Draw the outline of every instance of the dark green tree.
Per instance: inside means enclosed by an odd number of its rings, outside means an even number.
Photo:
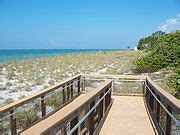
[[[141,39],[139,41],[137,47],[138,50],[144,50],[150,48],[155,45],[157,44],[157,40],[166,35],[166,33],[161,31],[156,31],[158,32],[155,32],[149,36]]]
[[[166,33],[162,31],[159,31],[155,32],[150,36],[159,38],[166,35]]]
[[[137,48],[139,50],[144,50],[155,45],[158,39],[157,37],[149,36],[148,37],[140,39],[138,43]]]
[[[154,45],[145,50],[147,50],[147,55],[141,58],[136,61],[136,67],[137,71],[142,72],[152,72],[157,71],[164,68],[169,68],[173,70],[174,70],[175,74],[176,75],[172,76],[168,82],[168,85],[174,88],[175,88],[178,93],[180,92],[179,85],[178,81],[180,77],[180,54],[180,31],[176,31],[169,34],[165,34],[165,35],[158,38],[156,37],[157,39]]]

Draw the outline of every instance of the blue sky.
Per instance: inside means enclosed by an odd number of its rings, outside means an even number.
[[[22,48],[26,49],[31,48],[53,48],[51,49],[57,48],[61,49],[78,48],[85,49],[90,48],[121,49],[127,49],[128,44],[132,49],[136,45],[139,39],[148,35],[158,30],[162,30],[168,32],[180,28],[180,0],[0,0],[0,49],[17,49]]]

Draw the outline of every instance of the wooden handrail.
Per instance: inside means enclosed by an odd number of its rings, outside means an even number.
[[[180,112],[180,100],[179,100],[169,93],[167,92],[158,85],[152,80],[151,81],[150,77],[147,77],[147,81],[148,85],[150,85],[161,98],[175,111],[178,112]]]
[[[101,78],[112,78],[127,79],[142,79],[142,80],[146,79],[147,76],[143,75],[119,75],[105,74],[81,74],[81,77],[86,77]]]
[[[77,112],[81,112],[82,108],[84,105],[88,105],[88,103],[92,102],[94,98],[95,98],[107,88],[112,84],[112,81],[106,81],[102,83],[101,83],[99,87],[96,88],[92,91],[86,94],[82,95],[78,98],[74,100],[74,101],[63,108],[47,118],[21,133],[19,134],[24,135],[28,135],[32,134],[36,135],[45,134],[43,133],[48,134],[49,130],[52,130],[55,126],[59,125],[58,126],[71,120],[77,113]]]
[[[151,86],[152,87],[154,88],[159,95],[159,96],[163,98],[165,102],[166,102],[176,111],[180,112],[180,100],[179,100],[172,95],[167,92],[159,86],[151,79],[150,78],[149,76],[141,75],[119,75],[103,74],[81,74],[81,77],[85,77],[100,78],[112,78],[127,79],[133,79],[137,80],[138,79],[147,80],[148,82]]]
[[[153,122],[154,123],[159,134],[164,134],[168,135],[175,134],[179,131],[173,129],[173,127],[178,128],[180,124],[179,120],[176,118],[176,114],[178,116],[180,112],[180,100],[177,99],[167,92],[160,87],[148,77],[146,79],[145,86],[146,90],[145,97],[145,102],[147,106],[149,112],[152,118]],[[162,118],[163,118],[165,122],[162,123]],[[162,117],[163,113],[166,114]],[[163,125],[163,126],[160,125],[164,124]],[[164,127],[166,128],[163,128]]]
[[[104,77],[102,78],[109,77],[114,77],[124,79],[147,79],[151,86],[155,88],[156,92],[170,105],[176,110],[180,109],[180,100],[177,99],[170,94],[164,90],[153,81],[151,80],[149,76],[135,75],[118,75],[102,74],[104,75],[96,74],[81,74],[74,77],[69,78],[64,81],[60,83],[43,90],[40,91],[35,94],[32,95],[22,99],[20,99],[17,101],[9,104],[2,107],[0,107],[0,113],[3,113],[7,111],[10,111],[12,108],[20,106],[35,99],[43,96],[62,86],[66,84],[67,82],[72,81],[78,78],[83,77]]]
[[[64,81],[60,83],[43,90],[40,91],[35,94],[32,95],[22,99],[20,99],[17,101],[9,104],[2,107],[0,107],[0,113],[5,113],[3,112],[9,111],[13,108],[16,107],[21,106],[21,105],[31,101],[35,99],[43,96],[47,94],[48,93],[52,92],[53,90],[57,89],[65,84],[69,81],[72,81],[78,78],[83,77],[104,77],[102,78],[107,77],[115,77],[125,79],[145,79],[146,77],[147,76],[135,75],[114,75],[106,74],[102,75],[98,74],[82,74],[78,75],[74,77],[69,78]]]
[[[180,100],[177,99],[173,96],[164,90],[159,86],[152,80],[151,80],[149,76],[139,75],[118,75],[102,74],[104,75],[96,74],[80,74],[76,76],[68,79],[67,79],[61,83],[57,84],[46,89],[40,91],[35,94],[32,95],[14,102],[2,107],[0,107],[0,114],[3,114],[7,112],[10,112],[9,118],[10,115],[11,120],[11,124],[12,131],[14,135],[16,134],[15,129],[14,131],[12,130],[17,128],[12,126],[12,125],[16,125],[16,122],[13,117],[14,117],[14,110],[19,107],[29,102],[39,99],[42,101],[45,100],[44,98],[47,94],[52,92],[61,87],[63,88],[67,85],[73,84],[71,83],[76,80],[81,80],[81,78],[94,78],[107,80],[103,83],[101,83],[101,85],[93,91],[89,93],[85,94],[87,96],[80,98],[83,99],[83,103],[79,101],[79,105],[78,109],[73,108],[70,110],[75,109],[75,110],[70,113],[69,113],[68,117],[70,117],[70,115],[74,115],[74,114],[79,108],[88,103],[92,100],[94,100],[94,97],[98,95],[98,94],[112,83],[112,80],[116,81],[116,79],[125,80],[130,81],[130,80],[134,81],[139,80],[143,82],[143,84],[146,82],[146,85],[142,85],[143,89],[148,87],[153,90],[152,91],[151,93],[146,93],[151,96],[149,100],[148,97],[145,92],[144,95],[145,93],[145,98],[150,106],[150,110],[153,106],[154,109],[154,103],[151,102],[157,102],[157,100],[153,99],[152,95],[157,96],[158,100],[159,98],[161,103],[163,101],[167,104],[167,108],[172,115],[172,111],[175,113],[179,114],[180,112]],[[41,102],[41,106],[42,116],[43,118],[46,114],[45,106],[44,102]],[[78,82],[78,92],[80,92],[80,82]],[[167,118],[168,122],[172,120],[171,119],[168,115]],[[69,85],[67,92],[68,90],[68,93],[71,89]],[[167,129],[169,128],[170,130],[170,123],[167,127]],[[159,108],[156,108],[158,113],[159,113]],[[160,115],[158,114],[157,118],[158,120]],[[67,107],[65,107],[60,110],[58,111],[60,111]],[[66,96],[70,99],[69,95]],[[58,119],[59,122],[62,119]],[[159,103],[157,103],[158,105],[159,107]],[[156,115],[154,114],[152,113],[152,115]],[[171,130],[167,131],[170,132],[170,131]]]
[[[135,81],[138,79],[142,80],[144,82],[143,83],[142,87],[144,92],[143,93],[146,105],[149,112],[159,134],[164,134],[169,135],[174,133],[175,135],[178,131],[173,130],[173,127],[178,128],[179,128],[180,123],[178,119],[175,117],[178,116],[180,113],[180,100],[179,100],[156,84],[153,80],[151,80],[149,76],[145,76],[127,75],[101,75],[95,74],[91,75],[85,74],[86,75],[82,75],[82,77],[87,78],[93,78],[94,80],[109,79],[113,80],[114,84],[116,81],[125,80],[130,80],[130,79]],[[165,123],[162,123],[162,117],[165,117]],[[163,124],[164,124],[165,129],[160,125]],[[162,112],[164,112],[165,116],[162,116]]]
[[[66,84],[66,83],[71,82],[76,79],[81,77],[81,75],[77,75],[77,76],[69,78],[62,82],[58,84],[57,84],[45,89],[38,92],[37,93],[22,99],[20,99],[14,102],[9,104],[2,107],[0,107],[0,114],[5,112],[10,111],[13,109],[18,107],[35,99],[39,98],[46,95],[46,94],[51,92],[59,88],[60,87],[61,87]]]

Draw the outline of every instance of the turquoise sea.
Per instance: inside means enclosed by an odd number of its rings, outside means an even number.
[[[1,64],[3,62],[13,61],[22,60],[33,58],[45,57],[54,56],[68,55],[82,53],[97,52],[114,51],[115,51],[115,49],[111,50],[113,49],[10,49],[4,50],[6,49],[0,49],[0,60]]]

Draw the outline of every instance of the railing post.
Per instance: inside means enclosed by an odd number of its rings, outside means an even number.
[[[10,113],[11,114],[10,119],[11,127],[11,131],[12,135],[17,135],[17,131],[16,122],[16,118],[14,118],[13,112],[15,111],[11,110]]]
[[[170,135],[171,133],[171,118],[166,112],[166,135]],[[167,108],[170,113],[172,113],[172,110],[170,106],[169,107],[169,104]]]
[[[86,134],[88,133],[89,129],[89,125],[88,121],[86,122],[85,123],[85,128],[86,128],[84,132],[84,134],[81,132],[82,135]],[[88,113],[89,109],[89,106],[86,106],[85,109],[85,114]]]
[[[42,96],[41,99],[41,108],[42,116],[43,118],[46,114],[46,104],[44,98],[44,96]]]
[[[85,91],[85,77],[83,77],[82,80],[82,91],[86,92]]]
[[[69,87],[70,83],[67,83],[67,100],[71,99],[70,98],[70,88]]]
[[[80,93],[80,78],[78,78],[78,93]]]
[[[142,81],[142,92],[144,96],[145,94],[145,83],[146,82]]]
[[[70,96],[71,100],[73,97],[73,82],[72,80],[70,89],[71,97]]]
[[[160,116],[160,105],[156,100],[156,106],[157,104],[156,109],[156,119],[159,124]],[[157,96],[157,97],[160,101],[160,96],[158,95]]]
[[[102,119],[103,115],[103,100],[102,100],[99,105],[99,121]],[[103,93],[100,94],[100,100],[103,96]]]
[[[154,98],[152,94],[150,92],[150,106],[153,112],[154,112]],[[151,91],[154,93],[154,90]]]
[[[105,106],[106,102],[105,104],[106,100],[106,97],[104,97],[103,101],[102,99],[103,103],[103,116],[105,115],[106,107]],[[105,89],[103,92],[103,97],[105,93]]]
[[[110,105],[111,101],[112,89],[112,82],[109,88],[110,89],[111,89],[109,93],[110,94],[109,97],[109,101],[110,99],[109,103]]]
[[[145,95],[145,100],[148,101],[147,98],[148,100],[148,89],[147,91],[148,88],[147,87],[148,83],[147,78],[144,83],[145,87],[144,90],[145,94],[144,97]]]
[[[105,97],[105,110],[106,112],[109,102],[109,92]],[[105,94],[109,89],[109,87],[105,89]]]
[[[63,99],[63,103],[65,103],[66,99],[65,86],[62,86],[62,91]]]
[[[78,123],[79,119],[79,117],[77,115],[70,123],[70,129],[71,129]],[[77,129],[71,134],[74,135],[78,135],[78,129]]]
[[[93,135],[94,129],[94,109],[90,115],[89,116],[89,120],[88,118],[89,124],[89,134],[92,135]],[[90,108],[88,109],[90,109],[95,105],[95,101],[94,101],[90,103]]]
[[[112,79],[112,87],[111,85],[112,89],[112,92],[114,95],[115,91],[115,81],[116,80]]]

